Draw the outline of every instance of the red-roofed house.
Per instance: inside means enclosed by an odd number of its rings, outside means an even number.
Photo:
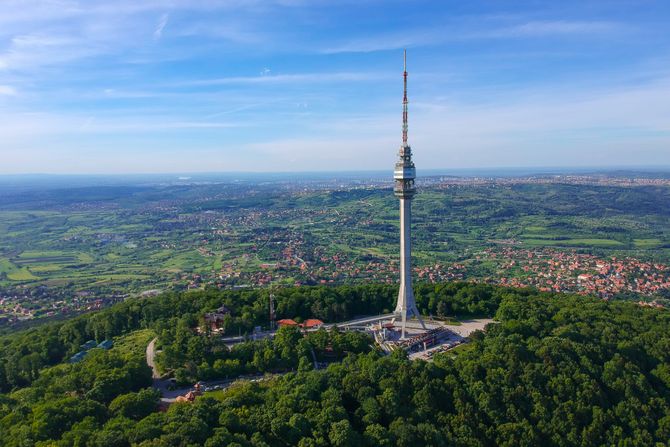
[[[291,319],[282,319],[277,322],[280,327],[283,326],[298,326],[298,323]]]
[[[302,325],[302,327],[307,328],[317,328],[323,325],[324,324],[321,320],[317,319],[307,319]]]

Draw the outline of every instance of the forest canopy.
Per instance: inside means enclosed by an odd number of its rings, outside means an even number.
[[[494,315],[497,321],[462,348],[436,356],[434,362],[410,361],[399,351],[388,357],[374,350],[352,348],[344,360],[319,371],[300,364],[294,372],[260,383],[243,382],[227,390],[202,396],[193,403],[175,404],[165,413],[155,411],[158,396],[148,386],[150,373],[141,356],[99,350],[79,364],[37,368],[22,384],[5,382],[10,389],[0,397],[0,444],[10,446],[74,445],[89,446],[224,446],[229,445],[252,446],[412,446],[416,445],[501,446],[669,445],[670,422],[670,312],[638,306],[632,303],[603,301],[592,298],[479,285],[452,283],[417,287],[418,303],[423,312],[468,315]],[[152,300],[134,301],[62,324],[31,330],[33,343],[25,347],[24,355],[42,358],[43,352],[36,347],[52,346],[54,362],[74,346],[63,343],[81,329],[82,337],[111,337],[148,327],[157,330],[167,324],[197,323],[198,314],[223,304],[236,306],[234,326],[256,321],[254,310],[262,311],[263,291],[227,293],[208,291],[168,295]],[[277,294],[282,317],[309,317],[318,310],[343,319],[364,312],[384,311],[393,299],[393,288],[382,286],[288,289]],[[12,339],[4,339],[3,355],[14,355],[6,347],[18,348],[28,334],[18,334]],[[287,331],[284,343],[290,345],[294,334]],[[281,357],[284,348],[274,351]]]

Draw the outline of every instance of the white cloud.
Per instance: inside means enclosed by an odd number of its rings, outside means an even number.
[[[670,164],[670,78],[663,78],[646,85],[574,90],[549,86],[543,91],[514,90],[507,97],[479,103],[424,97],[412,102],[410,110],[410,137],[419,170],[444,167],[518,166],[560,166]],[[44,147],[53,147],[48,143],[55,134],[64,146],[57,149],[58,154],[89,150],[80,140],[84,137],[103,147],[109,134],[121,139],[124,150],[132,152],[133,166],[109,159],[109,164],[81,166],[90,173],[103,167],[109,172],[246,170],[277,171],[293,170],[382,169],[392,165],[400,139],[400,106],[390,112],[354,113],[350,116],[325,117],[317,112],[301,119],[299,129],[288,138],[276,125],[287,116],[270,118],[274,124],[266,126],[255,117],[248,121],[235,113],[228,114],[234,121],[214,119],[219,113],[195,121],[189,111],[176,111],[171,116],[159,112],[130,115],[123,110],[112,116],[29,114],[0,114],[0,138],[3,148],[20,147],[23,153],[34,153],[33,162],[4,159],[4,170],[27,171]],[[202,132],[217,132],[218,137],[192,143],[189,138]],[[174,131],[178,139],[165,138],[165,131]],[[161,160],[159,166],[151,163],[152,156]],[[100,160],[110,155],[101,149]],[[51,169],[65,169],[56,163]],[[234,128],[235,138],[228,138]],[[51,170],[47,164],[41,170]]]
[[[411,102],[409,135],[419,169],[455,167],[516,166],[573,166],[670,165],[670,78],[658,80],[648,85],[612,88],[595,91],[591,89],[557,92],[551,87],[542,92],[517,90],[509,92],[509,97],[494,103],[438,102]],[[322,166],[340,169],[379,169],[391,164],[400,141],[400,113],[364,116],[330,120],[316,120],[301,125],[312,133],[331,136],[318,138],[309,137],[274,140],[263,143],[245,145],[245,150],[256,155],[264,170],[285,169],[314,170]]]
[[[384,34],[375,36],[356,39],[334,46],[325,48],[319,51],[324,54],[353,53],[366,53],[378,51],[382,51],[413,47],[438,43],[448,39],[443,29],[438,30],[408,30],[402,33]]]
[[[155,25],[156,14],[166,9],[197,12],[176,31],[181,35],[208,36],[238,42],[247,41],[259,44],[262,32],[256,33],[260,25],[242,19],[247,15],[262,14],[263,8],[254,9],[261,0],[229,0],[225,1],[205,0],[141,0],[118,0],[113,2],[90,0],[83,1],[67,0],[2,0],[0,4],[0,70],[19,70],[23,72],[33,72],[45,66],[60,66],[89,57],[122,54],[129,58],[138,57],[145,62],[152,54],[143,50],[145,45],[161,38],[170,19],[170,13],[164,11]],[[230,17],[227,27],[220,24],[222,17],[214,24],[205,23],[212,18],[204,13],[217,10]],[[155,54],[156,59],[165,60],[165,55]],[[8,42],[3,49],[3,40]],[[189,54],[179,54],[183,58]]]
[[[162,36],[163,31],[166,26],[168,22],[169,16],[170,15],[166,13],[161,16],[161,17],[157,26],[153,33],[154,39],[159,40]]]
[[[102,138],[104,134],[117,134],[117,136],[131,136],[144,133],[152,138],[159,136],[162,131],[185,129],[224,129],[246,127],[248,123],[209,119],[205,120],[193,120],[186,117],[156,113],[151,114],[129,115],[122,113],[115,115],[101,115],[95,116],[78,114],[28,113],[0,113],[0,121],[3,125],[0,129],[0,141],[6,144],[13,142],[31,143],[36,147],[46,143],[54,135],[75,140],[84,135],[89,135]]]
[[[621,23],[598,21],[569,21],[560,20],[556,21],[531,21],[507,27],[502,27],[497,29],[478,31],[464,34],[463,37],[469,39],[506,38],[539,37],[556,36],[610,34],[615,32],[619,33],[627,29]]]
[[[207,86],[237,84],[263,84],[286,83],[308,83],[331,82],[368,81],[372,81],[386,79],[390,77],[389,73],[361,72],[335,72],[331,73],[308,73],[286,74],[271,75],[262,73],[260,76],[242,76],[186,81],[174,84],[172,86]]]
[[[364,53],[430,45],[435,45],[466,40],[489,39],[504,39],[530,37],[539,37],[581,35],[609,35],[630,29],[618,22],[592,21],[573,21],[557,20],[555,21],[529,21],[511,25],[491,24],[487,21],[474,25],[466,21],[456,21],[445,23],[436,27],[424,27],[420,29],[406,29],[399,33],[386,33],[354,39],[337,45],[328,47],[319,51],[325,54],[350,53]]]
[[[12,38],[8,48],[4,52],[0,52],[0,69],[10,70],[22,70],[50,64],[56,62],[64,62],[78,58],[87,52],[82,48],[77,46],[75,40],[69,37],[63,36],[51,36],[39,34],[27,34],[16,36]]]
[[[264,28],[250,24],[242,17],[237,15],[222,23],[221,19],[214,21],[207,19],[201,19],[190,23],[180,24],[180,27],[173,32],[178,36],[187,37],[210,38],[242,45],[258,45],[274,43],[273,39]]]
[[[5,85],[0,85],[0,96],[13,96],[17,95],[17,92],[15,88],[11,86]]]

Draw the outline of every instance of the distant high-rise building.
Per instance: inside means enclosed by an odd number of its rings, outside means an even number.
[[[399,158],[395,165],[394,176],[394,195],[399,198],[400,206],[400,287],[395,312],[402,322],[402,338],[405,338],[407,317],[416,316],[424,328],[424,324],[417,309],[412,284],[411,261],[411,201],[416,192],[415,185],[415,166],[412,160],[412,152],[407,140],[408,128],[407,72],[406,67],[406,49],[404,55],[404,70],[403,74],[404,84],[403,109],[402,142],[399,152]]]

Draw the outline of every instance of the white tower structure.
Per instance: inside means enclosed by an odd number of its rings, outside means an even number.
[[[402,142],[399,152],[399,158],[395,165],[394,176],[394,195],[399,198],[400,206],[400,286],[395,313],[402,323],[402,338],[405,338],[407,318],[415,315],[425,330],[424,324],[417,309],[412,285],[411,262],[411,201],[415,194],[415,166],[412,160],[411,148],[407,142],[408,122],[407,78],[406,61],[406,49],[404,55],[404,70],[403,74],[404,84],[403,109]]]

